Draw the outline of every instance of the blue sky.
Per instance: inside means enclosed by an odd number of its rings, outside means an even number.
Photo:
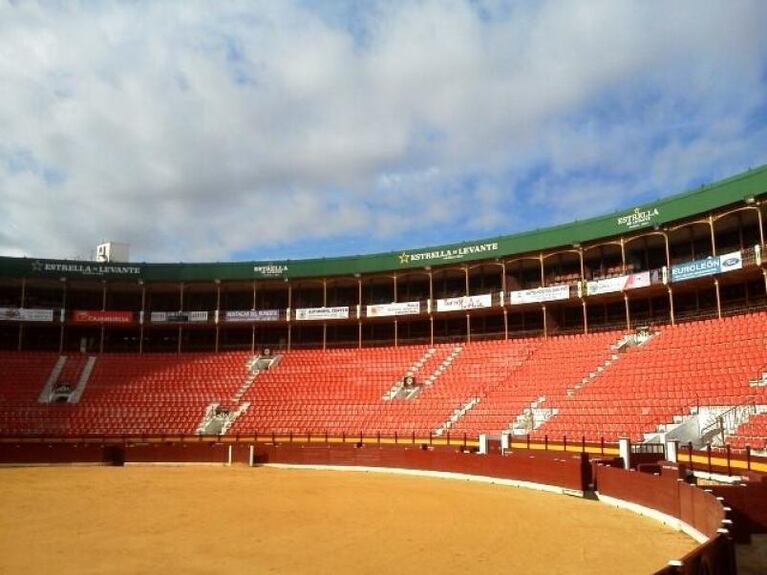
[[[97,242],[109,239],[131,243],[134,261],[191,261],[319,257],[405,249],[517,232],[601,214],[683,191],[767,162],[767,37],[761,28],[767,20],[767,2],[630,2],[617,0],[353,2],[279,0],[272,2],[0,2],[0,254],[39,257],[90,257]]]

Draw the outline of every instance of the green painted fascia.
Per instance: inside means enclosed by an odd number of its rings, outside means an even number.
[[[552,227],[482,240],[395,252],[343,257],[267,262],[99,264],[85,261],[0,257],[0,277],[65,277],[73,279],[142,279],[146,281],[181,281],[244,280],[278,278],[301,278],[374,273],[502,258],[614,237],[657,225],[661,226],[740,202],[750,196],[757,197],[767,192],[767,164],[724,180],[632,209]]]

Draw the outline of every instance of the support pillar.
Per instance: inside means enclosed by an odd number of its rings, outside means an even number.
[[[177,353],[181,354],[182,350],[183,326],[179,324],[178,331]],[[184,285],[183,281],[180,285],[180,300],[179,311],[184,311]]]
[[[434,319],[431,315],[429,319],[430,321],[430,345],[433,346],[434,344]]]
[[[219,350],[220,326],[220,319],[221,311],[220,313],[221,303],[221,284],[220,280],[216,279],[215,282],[217,290],[216,299],[216,309],[214,314],[215,322],[215,342],[214,349],[217,354]]]
[[[619,456],[623,459],[624,465],[624,469],[630,469],[631,457],[631,441],[627,438],[619,438]]]
[[[762,270],[762,272],[765,285],[765,289],[767,292],[767,269],[766,271],[763,267]]]
[[[21,291],[20,304],[20,308],[24,309],[26,301],[26,278],[22,278]],[[18,336],[17,351],[22,351],[23,345],[23,330],[24,326],[23,322],[19,322],[18,326],[19,328],[18,332]]]
[[[292,341],[292,328],[291,324],[288,324],[287,341],[287,351],[291,351]]]
[[[143,280],[139,280],[139,284],[141,285],[141,309],[139,315],[140,320],[139,323],[139,354],[143,354],[144,332],[144,324],[146,317],[146,287],[143,283]]]
[[[674,440],[670,440],[666,442],[666,448],[665,459],[670,462],[677,463],[678,461],[678,441]]]
[[[624,298],[625,310],[626,323],[626,327],[627,331],[630,331],[631,329],[630,308],[629,301],[627,294],[623,293]]]
[[[675,325],[675,318],[674,303],[673,292],[672,288],[669,286],[666,288],[668,289],[670,308],[670,317],[671,325]]]
[[[717,315],[718,319],[722,319],[721,301],[719,285],[719,282],[717,278],[714,278],[714,282],[716,299],[717,311]]]
[[[60,319],[60,331],[59,348],[58,352],[61,354],[63,351],[64,344],[66,308],[67,304],[67,284],[65,279],[63,279],[64,284],[63,288],[62,297],[62,313]]]
[[[106,311],[107,305],[107,284],[105,280],[102,280],[102,306],[101,311]],[[102,321],[100,329],[100,334],[99,353],[104,353],[105,330],[105,326]]]

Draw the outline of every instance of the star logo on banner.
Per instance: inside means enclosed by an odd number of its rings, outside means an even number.
[[[399,261],[400,265],[401,265],[409,263],[410,259],[410,255],[404,252],[399,256]]]
[[[31,265],[33,271],[36,272],[40,272],[43,270],[43,266],[42,262],[36,261],[34,261]]]

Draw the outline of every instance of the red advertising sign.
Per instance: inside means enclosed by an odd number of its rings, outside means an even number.
[[[118,323],[123,324],[132,323],[134,314],[130,311],[106,311],[84,310],[76,310],[72,312],[72,321],[76,323]]]

